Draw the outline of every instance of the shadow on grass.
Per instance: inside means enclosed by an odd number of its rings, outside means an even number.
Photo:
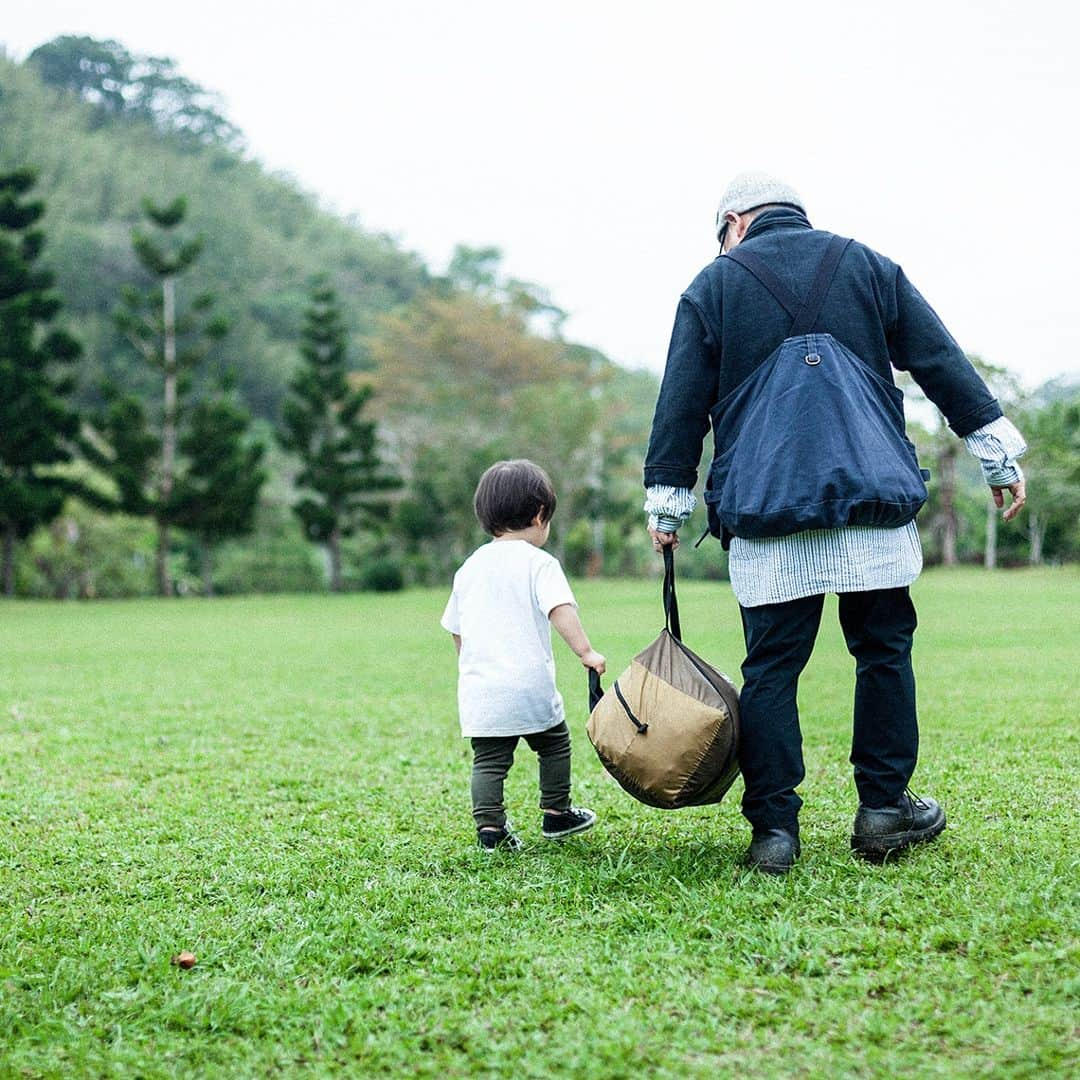
[[[607,904],[617,899],[654,897],[661,893],[691,899],[697,893],[703,898],[728,889],[791,893],[803,896],[839,888],[856,892],[863,883],[891,888],[898,874],[937,875],[950,861],[946,835],[933,843],[919,844],[881,860],[863,859],[850,850],[847,836],[804,839],[804,854],[789,875],[767,875],[743,866],[749,833],[705,838],[677,834],[659,837],[644,833],[616,838],[597,835],[558,843],[531,841],[519,852],[485,853],[467,848],[434,863],[428,871],[447,879],[470,878],[496,889],[547,888],[571,891],[580,900]]]

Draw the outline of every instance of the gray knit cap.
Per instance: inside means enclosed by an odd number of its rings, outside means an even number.
[[[740,174],[734,178],[721,198],[716,219],[717,238],[722,243],[727,224],[723,219],[725,214],[729,212],[740,214],[765,204],[781,204],[795,207],[805,213],[806,209],[802,199],[790,185],[764,172],[755,171]]]

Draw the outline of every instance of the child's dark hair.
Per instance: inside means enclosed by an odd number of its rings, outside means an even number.
[[[556,508],[556,494],[546,471],[527,459],[517,459],[497,462],[486,470],[479,481],[474,497],[474,511],[484,530],[493,536],[528,528],[539,513],[543,523],[551,520]]]

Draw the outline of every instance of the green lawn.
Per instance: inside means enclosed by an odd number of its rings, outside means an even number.
[[[1080,573],[1067,571],[927,573],[915,588],[922,623],[916,641],[924,750],[914,786],[942,800],[951,823],[942,840],[883,868],[851,860],[847,847],[856,798],[846,762],[853,677],[831,601],[801,694],[807,760],[802,861],[788,879],[761,878],[737,866],[749,835],[738,810],[739,785],[720,807],[667,813],[638,806],[604,775],[584,736],[585,678],[561,642],[556,650],[575,741],[576,800],[600,812],[597,829],[560,847],[539,838],[533,757],[522,747],[507,794],[527,847],[518,857],[476,852],[468,806],[468,750],[456,731],[453,646],[437,625],[443,593],[0,607],[0,1076],[263,1076],[275,1074],[474,1077],[1065,1076],[1077,1069],[1077,673],[1080,657]],[[659,629],[657,587],[646,582],[581,583],[582,618],[615,674]],[[726,586],[689,582],[679,590],[687,642],[735,676],[741,659],[737,609]],[[199,957],[191,971],[169,965],[181,948]]]

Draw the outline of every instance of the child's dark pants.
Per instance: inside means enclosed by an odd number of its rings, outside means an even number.
[[[569,732],[565,721],[545,731],[522,736],[476,737],[471,739],[474,756],[471,783],[473,814],[477,827],[503,827],[507,821],[503,798],[504,781],[512,764],[518,739],[523,737],[539,759],[540,807],[566,811],[570,806],[570,771],[571,749]]]

